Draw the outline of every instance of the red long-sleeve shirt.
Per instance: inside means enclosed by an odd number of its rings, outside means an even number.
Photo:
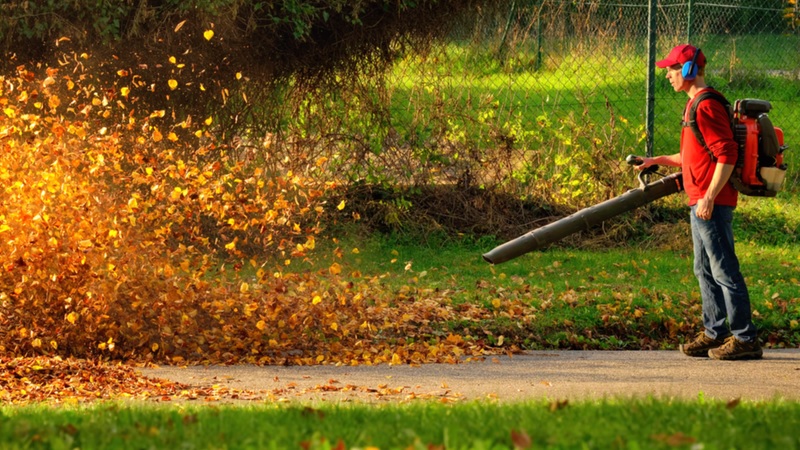
[[[716,161],[712,160],[708,152],[698,141],[689,127],[683,127],[681,137],[681,164],[685,191],[689,199],[687,203],[691,206],[704,196],[711,182],[717,163],[735,165],[738,157],[738,146],[734,140],[729,117],[723,105],[713,99],[707,99],[699,103],[696,112],[696,122],[709,150],[715,155]],[[738,193],[728,181],[715,199],[714,205],[736,206],[738,201]],[[699,94],[688,101],[684,113],[684,122],[689,120],[688,113],[693,101]]]

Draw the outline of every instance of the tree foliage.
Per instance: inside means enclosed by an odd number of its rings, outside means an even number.
[[[42,59],[61,41],[68,39],[81,45],[102,43],[112,49],[139,47],[174,41],[176,47],[184,46],[211,26],[218,37],[219,48],[215,55],[230,55],[244,62],[264,66],[275,76],[299,75],[313,76],[346,66],[354,68],[386,60],[391,57],[393,48],[411,43],[422,44],[429,42],[432,37],[442,36],[461,14],[475,10],[476,4],[489,2],[465,2],[454,0],[366,0],[348,1],[336,0],[314,1],[292,0],[270,1],[248,0],[195,0],[191,1],[163,0],[90,1],[86,0],[33,2],[15,0],[1,5],[0,35],[5,37],[5,50],[18,54],[22,61]],[[172,33],[183,28],[183,33]]]

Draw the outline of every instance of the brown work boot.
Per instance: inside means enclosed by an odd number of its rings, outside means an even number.
[[[680,351],[688,356],[697,357],[708,357],[710,350],[720,347],[725,343],[725,339],[713,339],[707,336],[704,331],[699,333],[698,333],[694,340],[686,344],[680,344]]]
[[[738,360],[761,359],[763,354],[762,349],[757,339],[751,342],[744,342],[737,339],[733,336],[729,336],[725,341],[724,345],[708,351],[708,356],[715,359],[722,360]]]

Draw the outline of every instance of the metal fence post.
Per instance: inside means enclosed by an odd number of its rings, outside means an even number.
[[[692,34],[693,4],[693,0],[688,0],[687,7],[688,7],[687,16],[687,43],[691,44],[692,38]]]
[[[653,157],[654,135],[654,119],[655,97],[655,78],[656,44],[657,37],[656,28],[656,8],[657,0],[649,0],[648,13],[648,57],[646,99],[646,156]]]

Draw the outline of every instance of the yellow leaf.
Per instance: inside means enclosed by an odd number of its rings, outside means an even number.
[[[229,250],[231,250],[235,249],[236,245],[236,242],[234,241],[225,245],[225,248]]]
[[[338,324],[335,322],[334,322],[330,324],[330,329],[331,327],[334,331],[338,331]]]
[[[53,95],[48,98],[48,104],[50,108],[57,108],[61,103],[60,98],[55,95]]]
[[[156,352],[159,348],[159,347],[158,343],[153,343],[151,347],[152,352]]]
[[[203,35],[205,39],[209,41],[213,38],[214,34],[213,30],[206,30]]]
[[[179,141],[177,140],[179,139],[178,137],[174,132],[170,132],[167,137],[167,139],[173,142]]]
[[[178,84],[177,80],[171,79],[169,81],[168,79],[168,84],[171,90],[175,90],[177,88]]]
[[[161,132],[156,128],[153,133],[152,136],[153,141],[156,142],[160,142],[163,138],[163,136]]]
[[[337,207],[338,210],[343,210],[345,207],[345,202],[343,199]]]
[[[259,320],[256,325],[256,328],[259,330],[263,331],[266,327],[266,325],[265,321],[261,320]]]
[[[213,120],[213,118],[212,117],[208,117],[204,122],[207,126],[210,126],[212,124]]]
[[[242,76],[241,72],[237,72],[235,76],[237,80],[239,80],[243,77]]]
[[[124,97],[128,97],[130,90],[128,87],[122,87],[120,91],[122,96]]]
[[[249,284],[245,282],[243,282],[240,286],[240,292],[243,293],[247,293],[249,290]]]
[[[337,275],[341,273],[343,271],[342,270],[341,266],[337,263],[334,263],[330,266],[329,271],[330,273],[334,275]]]
[[[316,295],[312,300],[312,304],[314,305],[319,304],[322,300],[320,296],[318,295]]]
[[[72,323],[70,324],[75,324],[78,318],[78,314],[77,313],[73,311],[68,314],[66,318],[68,322]]]
[[[174,56],[170,56],[169,58],[169,62],[173,64],[176,64],[176,58]]]

